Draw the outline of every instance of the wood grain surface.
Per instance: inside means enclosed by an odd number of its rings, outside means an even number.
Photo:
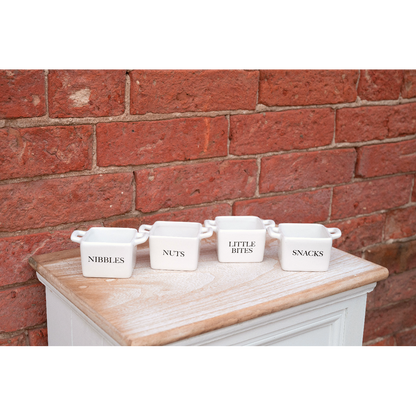
[[[30,264],[40,275],[121,345],[163,345],[309,302],[388,278],[388,269],[333,248],[328,272],[286,272],[281,269],[277,256],[277,240],[267,238],[264,261],[260,263],[218,263],[216,251],[216,235],[202,242],[199,263],[197,271],[168,271],[151,269],[150,264],[148,243],[138,246],[137,263],[131,279],[86,278],[82,275],[79,249],[34,256],[29,259]]]

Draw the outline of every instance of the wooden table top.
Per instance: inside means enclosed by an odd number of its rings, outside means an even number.
[[[127,279],[93,278],[82,277],[80,250],[76,249],[30,257],[29,261],[32,267],[50,284],[121,345],[163,345],[242,322],[379,281],[388,277],[388,270],[383,267],[336,249],[332,248],[330,267],[327,272],[286,272],[281,269],[277,256],[277,240],[267,238],[264,260],[260,263],[218,263],[216,251],[216,236],[202,241],[198,269],[194,271],[167,271],[150,269],[148,242],[138,247],[137,262],[132,277]]]

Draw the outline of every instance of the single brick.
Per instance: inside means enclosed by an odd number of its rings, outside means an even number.
[[[416,70],[404,70],[404,78],[402,87],[401,92],[402,98],[408,99],[416,97]]]
[[[360,74],[360,78],[358,86],[358,94],[361,99],[370,101],[389,100],[396,100],[399,98],[403,80],[403,70],[362,70]]]
[[[344,108],[337,110],[336,117],[336,125],[335,142],[360,142],[374,140],[382,140],[388,137],[388,119],[392,112],[391,107],[385,106],[379,106],[375,107]]]
[[[48,339],[47,328],[39,328],[37,329],[33,329],[28,331],[29,333],[29,345],[32,346],[48,346]]]
[[[75,117],[116,116],[124,113],[125,107],[125,92],[126,74],[124,70],[54,70],[49,72],[48,80],[49,110],[50,117],[58,117],[60,118]]]
[[[344,108],[337,110],[336,119],[336,127],[335,142],[362,142],[374,140],[382,140],[386,138],[391,138],[400,137],[416,133],[416,103],[412,103],[396,106],[382,106],[351,108]]]
[[[136,186],[136,208],[143,212],[150,212],[165,208],[192,205],[228,199],[252,197],[256,189],[257,165],[254,159],[248,160],[235,160],[219,162],[211,162],[181,166],[174,166],[140,170],[135,172]]]
[[[393,111],[389,119],[388,126],[389,132],[388,137],[391,138],[399,137],[416,134],[416,103],[405,104],[405,105],[391,107]]]
[[[21,71],[0,70],[0,118],[40,117],[46,115],[45,88],[45,82],[44,71],[40,70],[19,70]]]
[[[413,184],[414,182],[413,187],[412,198],[412,202],[416,202],[416,174],[413,180]]]
[[[399,176],[395,177],[355,183],[334,187],[333,196],[331,218],[338,219],[352,217],[362,214],[368,214],[378,210],[394,208],[408,203],[412,184],[412,176]]]
[[[233,204],[233,215],[252,216],[257,216],[263,219],[271,219],[277,223],[296,222],[312,223],[325,221],[328,218],[329,212],[331,192],[328,188],[315,191],[269,197],[244,201],[238,201]]]
[[[382,233],[385,222],[385,214],[375,214],[370,216],[355,218],[343,221],[333,222],[325,226],[328,227],[334,227],[339,228],[342,232],[342,236],[339,238],[333,241],[333,246],[342,250],[350,252],[361,249],[367,246],[373,245],[382,241]]]
[[[277,192],[308,188],[331,184],[336,184],[348,182],[352,179],[355,166],[356,152],[354,149],[338,149],[334,150],[296,153],[291,153],[268,157],[263,157],[261,161],[260,188],[260,193]]]
[[[390,211],[387,213],[385,229],[385,239],[397,239],[410,237],[416,234],[416,206],[411,206],[411,207]]]
[[[389,336],[379,341],[370,341],[367,343],[362,345],[369,346],[395,346],[395,340],[394,336]]]
[[[0,263],[0,286],[24,282],[36,278],[35,272],[28,262],[29,257],[34,255],[52,252],[79,247],[79,244],[74,243],[69,239],[73,229],[69,230],[56,231],[2,238],[0,240],[0,251],[3,255],[3,259]]]
[[[200,207],[166,212],[158,214],[122,219],[104,221],[104,226],[115,227],[138,228],[143,224],[153,225],[157,221],[173,221],[196,222],[203,224],[206,219],[214,219],[218,216],[227,216],[231,215],[231,206],[224,203],[205,207]]]
[[[416,325],[416,302],[409,301],[405,302],[401,302],[384,308],[374,309],[366,312],[363,341],[367,342],[379,337],[385,337],[399,331],[404,328],[411,327]]]
[[[401,273],[416,267],[416,240],[413,240],[405,242],[398,242],[390,244],[384,244],[365,250],[364,255],[365,259],[388,268],[390,273]]]
[[[343,71],[338,70],[261,70],[260,74],[259,97],[259,103],[269,106],[289,106],[323,104],[332,104],[348,102],[353,102],[357,99],[356,85],[358,78],[358,70],[352,70]]]
[[[132,183],[133,175],[129,173],[117,173],[113,174],[98,175],[53,179],[2,185],[0,187],[0,231],[13,231],[50,226],[78,221],[85,221],[108,217],[126,213],[132,209]]]
[[[18,129],[0,129],[0,180],[12,178],[31,177],[40,175],[61,173],[91,169],[92,165],[92,142],[93,126],[66,126],[64,127],[42,127]]]
[[[228,70],[202,70],[198,71],[182,70],[177,71],[163,70],[138,70],[130,72],[131,82],[131,91],[130,110],[131,114],[164,113],[202,112],[228,110],[254,110],[257,102],[258,78],[258,71]]]
[[[398,302],[412,298],[416,296],[416,268],[405,272],[394,275],[390,275],[387,279],[377,283],[377,285],[373,291],[373,298],[372,309],[386,306],[390,304]]]
[[[334,125],[334,111],[328,107],[321,109],[307,109],[246,115],[238,115],[230,117],[230,153],[236,155],[244,155],[298,149],[303,149],[329,145],[333,141]]]
[[[408,329],[404,331],[399,332],[395,334],[396,344],[398,346],[416,346],[416,328],[412,328],[414,329]]]
[[[17,287],[4,290],[0,290],[0,332],[10,332],[19,330],[28,327],[42,324],[46,322],[46,313],[45,290],[43,285],[39,282],[30,285]]]
[[[150,121],[130,123],[111,123],[97,124],[97,162],[99,166],[109,166],[113,165],[120,166],[135,165],[207,158],[227,155],[228,127],[228,120],[223,116],[214,118],[192,118],[157,121]]]
[[[0,346],[25,346],[27,345],[26,336],[23,332],[22,334],[5,338],[0,338]]]
[[[400,142],[376,145],[365,146],[358,148],[358,156],[356,172],[357,176],[362,177],[371,177],[416,171],[416,139],[414,140],[408,140]]]

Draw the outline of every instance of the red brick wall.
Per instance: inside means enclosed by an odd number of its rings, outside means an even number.
[[[366,345],[416,345],[416,79],[416,71],[268,71],[11,71],[1,70],[0,75],[0,327],[0,345],[46,345],[47,339],[44,289],[27,263],[30,255],[77,247],[68,238],[75,228],[87,229],[93,225],[138,227],[161,219],[201,221],[220,215],[255,215],[281,222],[316,222],[341,228],[343,235],[336,243],[339,248],[388,267],[392,275],[369,294],[364,339]]]

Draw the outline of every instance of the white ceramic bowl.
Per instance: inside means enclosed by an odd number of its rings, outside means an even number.
[[[78,230],[74,231],[71,236],[71,240],[80,244],[82,269],[83,277],[98,277],[127,278],[131,277],[136,261],[137,245],[145,242],[149,238],[147,233],[138,233],[136,229],[127,228],[93,227],[86,232]]]
[[[332,240],[341,237],[341,231],[337,228],[327,228],[320,224],[284,223],[279,224],[277,228],[271,226],[266,229],[270,236],[278,239],[278,256],[280,263],[282,269],[288,271],[327,271],[329,267],[331,252]]]
[[[274,220],[263,220],[255,216],[219,216],[212,220],[206,220],[203,224],[207,227],[212,227],[217,234],[217,254],[219,262],[263,262],[266,237],[266,227],[275,225]]]
[[[200,223],[167,221],[158,221],[152,226],[144,224],[139,228],[139,232],[149,232],[149,237],[150,259],[151,268],[155,269],[170,270],[196,270],[198,265],[201,239],[211,237],[213,232],[212,228],[205,228]]]

